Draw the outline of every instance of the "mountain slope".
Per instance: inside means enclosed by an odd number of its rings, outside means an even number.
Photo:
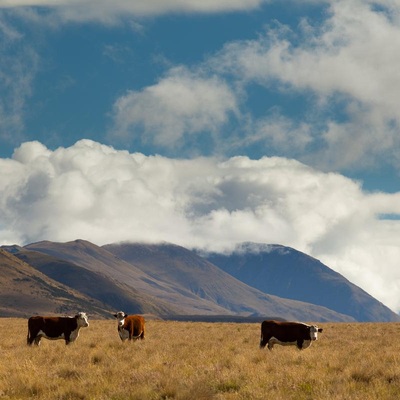
[[[51,256],[55,258],[71,262],[90,271],[101,274],[118,282],[123,283],[132,288],[145,295],[154,297],[160,304],[166,304],[178,314],[224,314],[229,311],[207,299],[202,299],[183,287],[177,288],[175,286],[152,277],[135,266],[123,260],[105,249],[84,240],[75,240],[75,241],[64,243],[59,243],[46,241],[30,244],[24,247],[24,249],[37,251]]]
[[[51,279],[34,268],[3,249],[0,249],[0,317],[28,317],[32,315],[43,314],[74,314],[78,311],[85,311],[92,317],[103,317],[107,315],[107,311],[103,308],[103,304],[87,297],[76,291]]]
[[[164,284],[171,285],[178,291],[188,290],[200,298],[209,300],[236,314],[280,316],[289,319],[324,320],[352,320],[348,316],[337,314],[326,308],[320,308],[313,305],[269,295],[261,292],[239,281],[195,253],[180,246],[169,244],[159,244],[155,245],[134,243],[125,243],[121,244],[111,244],[103,246],[103,248],[123,259]]]
[[[151,314],[170,313],[175,312],[173,308],[159,302],[155,302],[152,297],[144,295],[135,289],[102,274],[90,271],[71,262],[64,260],[39,252],[21,248],[18,250],[14,250],[14,255],[20,259],[28,263],[36,269],[49,277],[82,293],[89,297],[102,302],[105,307],[109,309],[109,316],[117,310],[129,310],[130,313]]]
[[[287,298],[309,302],[327,307],[341,313],[353,316],[357,321],[399,321],[400,317],[380,302],[342,276],[312,257],[288,247],[277,245],[265,245],[249,243],[242,245],[238,250],[230,255],[213,254],[202,255],[211,262],[238,279],[264,292]]]

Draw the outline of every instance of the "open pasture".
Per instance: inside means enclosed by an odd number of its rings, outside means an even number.
[[[146,325],[146,340],[122,343],[119,338],[115,320],[91,320],[89,328],[82,329],[76,342],[68,346],[62,340],[50,341],[43,339],[40,347],[26,346],[27,320],[2,318],[0,322],[0,399],[44,399],[48,400],[87,399],[105,400],[188,399],[198,400],[215,399],[272,399],[277,400],[300,399],[356,399],[369,400],[400,399],[400,323],[366,323],[362,324],[332,323],[319,324],[324,330],[310,348],[300,351],[293,346],[285,347],[276,345],[272,352],[259,349],[260,324],[212,323],[148,321]]]

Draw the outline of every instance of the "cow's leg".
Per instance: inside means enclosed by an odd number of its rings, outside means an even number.
[[[297,345],[298,349],[302,350],[303,348],[303,341],[304,343],[303,339],[298,339],[297,341]]]
[[[68,345],[71,343],[71,332],[65,332],[64,337],[65,335],[65,344]]]
[[[271,352],[272,351],[274,344],[274,342],[270,340],[268,342],[268,348]]]
[[[36,336],[34,339],[35,345],[39,346],[41,341],[41,336]]]
[[[28,330],[27,340],[27,344],[30,345],[32,345],[35,340],[35,344],[37,344],[36,341],[38,333],[38,331],[33,331]]]
[[[145,331],[143,330],[140,335],[140,339],[143,340],[145,337]]]
[[[265,348],[266,344],[268,343],[268,339],[265,339],[261,333],[260,345],[259,343],[260,350],[261,349]]]

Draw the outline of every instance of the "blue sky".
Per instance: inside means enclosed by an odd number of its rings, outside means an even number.
[[[346,72],[346,68],[335,70],[335,66],[348,63],[349,81],[369,58],[367,54],[340,59],[340,52],[368,51],[368,45],[357,37],[363,32],[343,32],[330,26],[335,23],[353,23],[352,18],[336,17],[334,8],[341,2],[290,2],[290,8],[273,1],[244,2],[239,10],[227,0],[216,13],[206,7],[201,12],[196,10],[196,2],[187,10],[171,1],[170,11],[157,10],[157,3],[140,13],[125,2],[116,2],[113,15],[108,8],[98,15],[91,15],[99,3],[87,1],[81,15],[75,1],[60,1],[59,7],[48,7],[49,1],[13,1],[21,7],[2,7],[3,53],[2,111],[7,121],[1,125],[1,156],[10,157],[14,149],[25,141],[38,140],[50,148],[72,145],[81,138],[89,138],[119,149],[177,157],[246,155],[253,159],[275,155],[294,158],[325,171],[337,171],[360,181],[366,190],[397,191],[399,181],[395,147],[399,145],[397,115],[378,115],[373,125],[364,126],[366,115],[386,103],[375,105],[372,96],[385,96],[383,84],[367,95],[359,88],[377,77],[380,71],[373,71],[353,87],[346,87],[346,80],[336,76]],[[219,89],[229,91],[224,95],[215,90],[215,101],[223,102],[219,111],[204,110],[193,117],[191,111],[165,110],[176,114],[173,125],[163,127],[161,122],[151,122],[151,115],[135,116],[132,121],[126,121],[126,110],[116,110],[118,100],[137,94],[128,108],[139,111],[141,102],[147,108],[146,91],[161,88],[170,79],[176,79],[171,84],[178,85],[182,73],[188,77],[184,84],[219,83]],[[390,9],[383,6],[376,12],[378,4],[371,3],[368,11],[371,19],[384,16]],[[267,59],[277,52],[282,69],[287,67],[288,73],[273,70],[281,66],[269,66]],[[166,144],[170,135],[165,130],[184,129],[174,135],[180,140]],[[155,113],[161,92],[151,98]],[[212,120],[194,125],[190,117]],[[369,138],[386,136],[391,145]],[[199,84],[193,88],[193,97],[198,96],[201,89]],[[386,23],[389,36],[391,20],[387,17]],[[355,42],[347,46],[339,40]],[[290,72],[292,68],[299,68],[298,74]],[[184,127],[176,128],[180,118]],[[301,137],[297,144],[292,138]],[[393,79],[399,78],[393,70]],[[271,133],[275,129],[282,132]]]
[[[400,3],[394,0],[289,0],[284,3],[278,0],[165,0],[129,1],[81,0],[0,0],[0,219],[0,242],[24,244],[44,239],[62,241],[82,238],[101,244],[122,240],[164,241],[219,251],[229,251],[242,241],[287,244],[318,258],[394,309],[400,310],[399,233],[400,119],[398,109],[400,86]]]

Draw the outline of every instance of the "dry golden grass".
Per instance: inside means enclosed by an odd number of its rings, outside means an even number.
[[[196,400],[219,399],[269,399],[280,400],[297,399],[346,399],[379,400],[400,398],[400,324],[393,323],[381,324],[320,324],[324,329],[318,340],[308,349],[300,351],[293,347],[275,346],[272,352],[258,349],[260,330],[260,324],[202,323],[148,321],[146,337],[144,342],[122,343],[117,334],[116,321],[90,321],[90,327],[83,329],[77,341],[66,347],[63,341],[50,341],[43,339],[40,347],[28,347],[26,343],[27,321],[22,319],[0,319],[0,399],[26,399],[31,398],[48,400],[87,399],[137,400],[152,399],[192,399]]]

